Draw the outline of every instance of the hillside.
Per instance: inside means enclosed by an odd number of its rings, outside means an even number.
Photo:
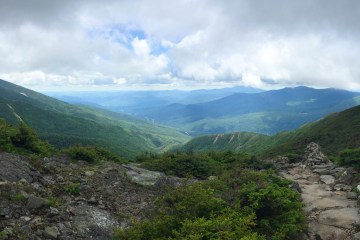
[[[146,151],[161,151],[173,145],[186,141],[189,138],[176,130],[166,127],[149,123],[124,114],[110,112],[105,110],[91,108],[84,106],[72,105],[2,80],[0,80],[0,117],[13,124],[24,122],[36,130],[41,137],[57,147],[64,147],[75,144],[93,144],[105,147],[125,157],[132,158],[136,155]]]
[[[182,151],[199,151],[201,152],[210,150],[217,151],[224,151],[228,150],[237,151],[242,151],[254,154],[260,154],[264,156],[275,156],[279,154],[294,153],[302,154],[303,149],[311,142],[316,142],[321,145],[325,153],[331,155],[335,155],[340,151],[349,148],[355,148],[360,147],[360,105],[341,112],[335,113],[315,122],[307,124],[294,131],[284,132],[272,136],[268,136],[252,133],[239,133],[219,134],[199,137],[191,140],[180,148]]]
[[[173,104],[150,113],[146,113],[146,117],[151,118],[171,126],[175,126],[187,131],[193,135],[218,133],[242,131],[255,132],[272,135],[282,131],[295,129],[306,123],[317,120],[330,113],[343,110],[350,107],[356,106],[359,102],[359,93],[355,93],[342,90],[332,89],[314,89],[306,87],[296,87],[250,94],[248,93],[238,93],[216,100],[204,103],[196,104]]]
[[[319,119],[330,113],[340,111],[358,105],[360,101],[360,93],[351,92],[337,89],[316,89],[305,87],[297,87],[268,91],[256,91],[256,89],[236,88],[208,90],[200,90],[187,92],[181,91],[140,91],[118,92],[95,92],[51,93],[56,97],[65,101],[93,105],[118,112],[125,112],[152,122],[159,123],[178,128],[192,136],[243,131],[254,132],[271,135],[284,131],[293,130],[305,124]]]

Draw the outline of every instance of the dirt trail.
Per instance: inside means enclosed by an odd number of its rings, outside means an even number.
[[[337,191],[333,189],[334,183],[326,184],[320,179],[320,175],[312,170],[309,166],[304,169],[300,164],[292,167],[286,170],[281,170],[281,175],[286,178],[297,182],[302,192],[301,194],[304,205],[304,211],[306,212],[309,223],[308,235],[307,239],[326,240],[351,240],[360,239],[360,229],[359,225],[360,221],[359,210],[357,203],[357,200],[349,199],[349,189]]]

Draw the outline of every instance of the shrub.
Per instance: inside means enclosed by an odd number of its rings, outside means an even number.
[[[161,171],[169,175],[175,175],[181,177],[186,177],[190,176],[202,179],[204,179],[209,176],[217,173],[219,163],[215,161],[210,157],[206,155],[197,155],[182,153],[177,153],[175,154],[165,154],[162,156],[149,158],[142,162],[143,166],[151,170]]]
[[[19,152],[23,154],[34,154],[42,156],[47,156],[51,154],[54,150],[52,146],[48,143],[40,139],[34,130],[33,130],[25,124],[23,123],[20,124],[19,127],[15,127],[8,124],[2,119],[0,119],[0,150],[10,152]]]
[[[79,195],[80,193],[80,183],[73,183],[65,187],[65,191],[73,195]]]
[[[256,171],[238,168],[229,172],[225,171],[219,180],[205,181],[189,185],[181,186],[171,189],[157,201],[157,211],[154,217],[147,221],[135,223],[133,227],[117,231],[116,236],[119,239],[196,239],[202,240],[213,239],[248,239],[272,239],[276,240],[289,239],[306,228],[305,219],[299,194],[288,188],[289,182],[273,175],[273,171]]]
[[[38,136],[35,131],[23,123],[21,123],[16,134],[11,137],[12,142],[15,147],[22,148],[36,154],[47,156],[51,154],[54,150],[52,146],[48,143],[44,141],[41,140]]]
[[[342,151],[338,154],[337,161],[340,165],[346,166],[350,166],[360,169],[360,148],[357,148],[353,149],[347,149]]]
[[[125,162],[123,159],[107,150],[106,149],[94,146],[83,146],[77,145],[63,150],[63,152],[69,155],[72,159],[77,160],[82,160],[91,163],[98,163],[102,161],[111,161],[121,163]]]

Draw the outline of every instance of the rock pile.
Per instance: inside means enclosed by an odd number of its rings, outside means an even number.
[[[303,160],[303,164],[307,166],[311,166],[325,164],[331,164],[331,163],[323,153],[322,153],[319,145],[313,142],[309,144],[308,145],[305,150],[305,154]]]

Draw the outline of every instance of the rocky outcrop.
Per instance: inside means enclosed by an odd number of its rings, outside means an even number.
[[[359,229],[360,221],[359,209],[357,201],[358,197],[358,192],[350,192],[353,188],[351,178],[355,173],[353,169],[349,168],[337,167],[329,161],[325,155],[321,151],[319,146],[314,143],[310,143],[306,149],[302,164],[294,164],[289,168],[281,170],[281,174],[286,178],[294,181],[299,186],[304,205],[304,210],[307,215],[309,225],[306,239],[317,240],[346,240],[359,239],[360,233]]]
[[[127,169],[126,174],[130,181],[143,186],[156,186],[163,185],[165,184],[167,180],[165,174],[159,172],[147,170],[134,165],[125,165],[124,167]]]
[[[168,176],[163,173],[155,171],[151,171],[140,167],[136,164],[130,164],[126,165],[123,166],[126,170],[126,175],[131,182],[144,186],[154,186],[159,187],[172,185],[170,186],[178,186],[184,183],[185,179],[173,176]],[[196,179],[186,179],[186,184],[191,184],[195,182],[196,182],[200,181]],[[216,176],[209,176],[210,180],[215,178],[216,180]]]
[[[116,163],[106,162],[94,165],[83,162],[72,163],[68,158],[59,157],[40,159],[35,162],[34,167],[31,160],[12,154],[0,153],[0,228],[1,236],[6,239],[111,239],[115,228],[124,228],[129,226],[133,220],[141,220],[147,217],[154,207],[154,199],[161,194],[166,184],[181,184],[181,179],[172,178],[160,173],[153,172],[136,167],[125,167]],[[135,174],[130,175],[131,171],[138,173],[141,177]]]
[[[40,173],[26,161],[26,158],[16,155],[8,153],[0,153],[0,181],[9,181],[13,182],[15,181],[19,181],[23,179],[30,183],[36,181],[37,179],[40,175]]]

